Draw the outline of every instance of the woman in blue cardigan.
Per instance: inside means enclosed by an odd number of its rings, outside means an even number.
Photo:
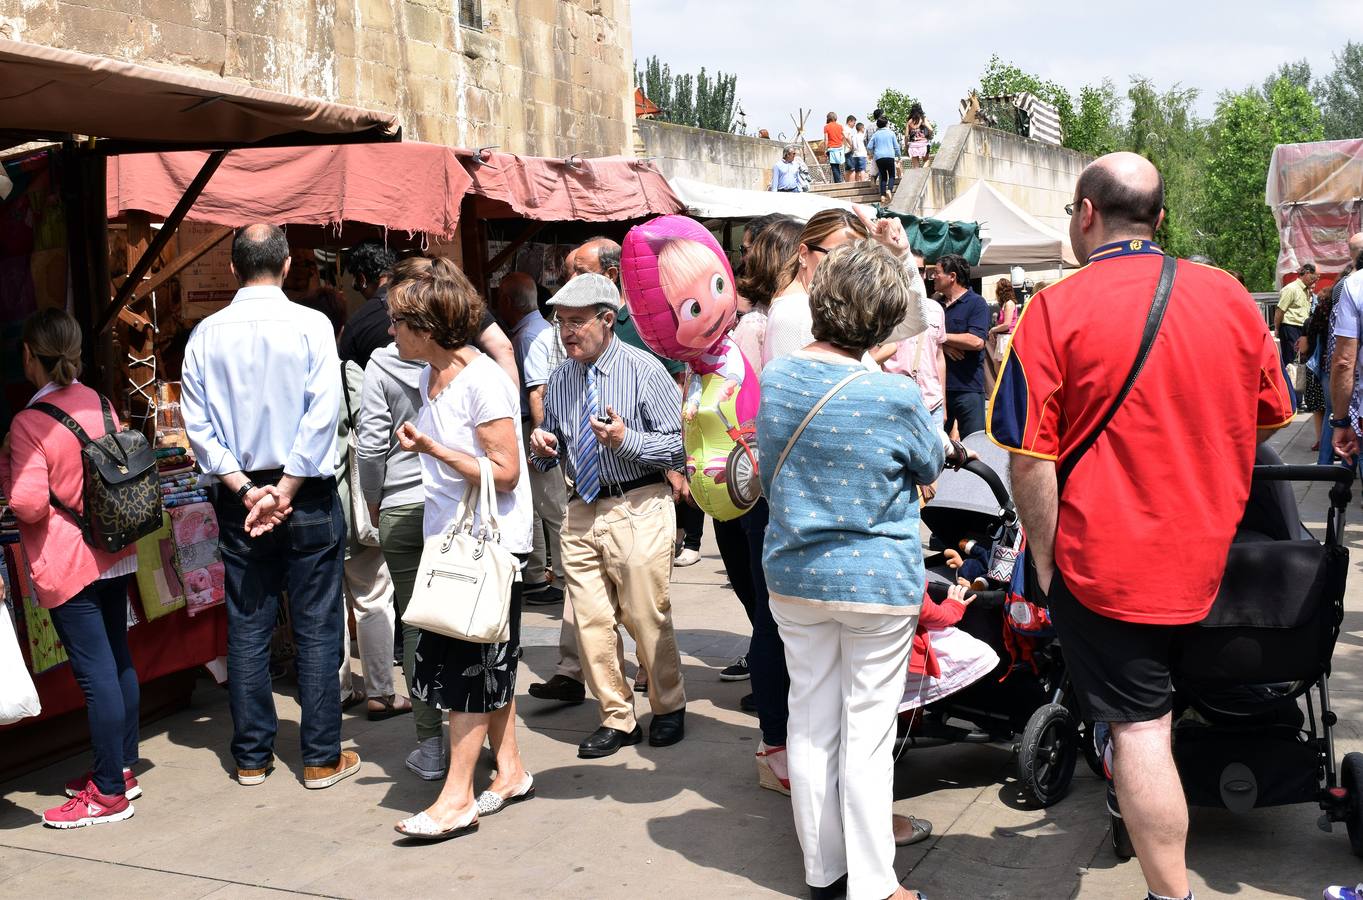
[[[918,504],[919,487],[936,481],[945,463],[944,441],[913,380],[867,368],[862,358],[903,320],[913,296],[903,263],[873,240],[857,240],[831,251],[817,270],[809,293],[815,342],[796,354],[770,362],[763,372],[758,437],[763,485],[771,509],[763,556],[773,615],[783,638],[790,677],[788,753],[794,814],[812,895],[876,899],[918,896],[901,888],[893,867],[895,848],[891,819],[895,720],[924,587]],[[954,462],[965,458],[964,448],[950,443]]]

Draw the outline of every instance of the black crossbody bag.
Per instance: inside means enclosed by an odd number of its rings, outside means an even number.
[[[1172,291],[1176,273],[1177,259],[1170,255],[1164,255],[1159,279],[1145,323],[1140,345],[1134,362],[1119,392],[1097,426],[1070,453],[1057,468],[1057,499],[1062,495],[1067,481],[1080,460],[1092,447],[1111,421],[1131,391],[1145,364],[1161,327]],[[1026,567],[1028,600],[1038,606],[1045,608],[1049,600],[1039,589],[1032,557],[1029,552]]]

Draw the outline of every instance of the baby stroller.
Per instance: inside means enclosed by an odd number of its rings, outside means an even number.
[[[1000,661],[996,669],[962,690],[914,711],[913,727],[905,732],[907,713],[901,715],[900,749],[956,742],[1007,744],[1017,754],[1018,779],[1040,806],[1050,806],[1066,796],[1080,751],[1097,774],[1102,772],[1087,725],[1080,720],[1057,641],[1047,628],[1029,635],[1017,632],[1009,622],[1007,589],[971,591],[976,597],[957,627],[992,647]],[[978,432],[963,442],[981,457],[958,472],[944,471],[934,499],[920,510],[923,523],[931,533],[925,556],[928,595],[940,602],[956,579],[957,571],[947,566],[943,553],[964,538],[981,537],[1006,544],[1017,529],[1017,518],[1007,481],[1007,453]]]
[[[1260,447],[1246,513],[1238,529],[1218,597],[1205,620],[1183,631],[1174,664],[1174,755],[1189,804],[1246,812],[1253,808],[1315,802],[1324,810],[1318,825],[1328,832],[1336,822],[1345,822],[1353,851],[1363,857],[1363,753],[1348,753],[1337,771],[1332,734],[1338,716],[1330,709],[1329,682],[1332,656],[1342,619],[1349,551],[1342,545],[1345,512],[1351,496],[1352,470],[1342,466],[1286,466],[1271,449]],[[1301,522],[1290,481],[1332,482],[1324,541],[1316,540]],[[1112,845],[1119,858],[1135,855],[1118,810],[1112,813]]]

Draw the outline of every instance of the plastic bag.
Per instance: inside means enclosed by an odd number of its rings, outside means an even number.
[[[19,646],[13,619],[8,605],[0,601],[0,725],[6,725],[24,718],[40,715],[41,707],[37,692],[26,666]]]

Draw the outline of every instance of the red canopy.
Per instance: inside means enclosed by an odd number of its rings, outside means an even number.
[[[186,217],[191,220],[230,226],[262,221],[290,224],[333,225],[355,222],[452,239],[465,193],[477,196],[476,214],[488,218],[523,218],[540,221],[617,221],[682,211],[684,207],[653,163],[628,157],[549,159],[483,151],[480,164],[472,151],[416,142],[238,150],[230,152]],[[162,218],[172,210],[207,156],[197,151],[110,157],[108,173],[108,208],[111,219],[137,209]]]

